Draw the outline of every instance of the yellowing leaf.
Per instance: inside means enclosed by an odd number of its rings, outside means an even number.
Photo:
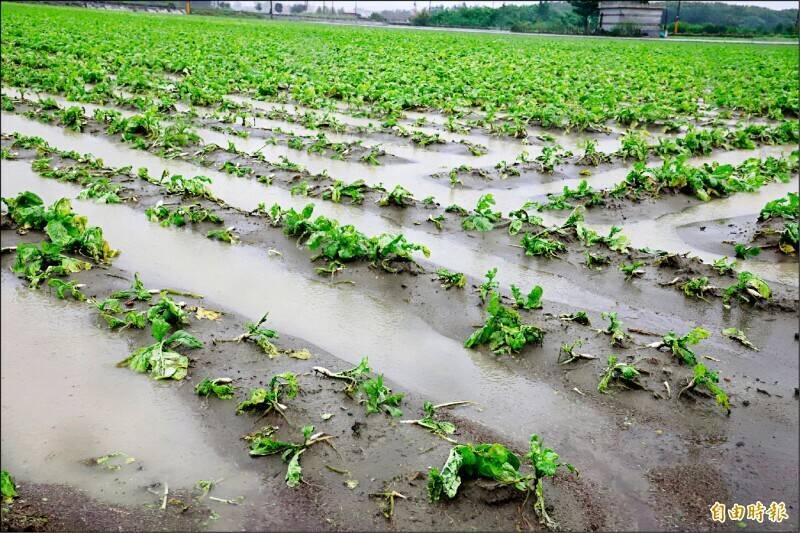
[[[308,349],[304,349],[299,350],[290,352],[288,355],[290,357],[302,360],[306,360],[310,359],[311,355]]]
[[[222,315],[222,313],[204,308],[200,306],[197,306],[195,315],[197,319],[218,320]]]

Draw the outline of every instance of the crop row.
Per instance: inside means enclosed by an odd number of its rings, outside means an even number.
[[[527,203],[504,218],[499,211],[494,211],[492,195],[484,195],[472,211],[450,205],[444,212],[455,214],[462,230],[484,232],[507,228],[502,234],[526,255],[546,259],[560,256],[567,252],[572,256],[584,258],[586,267],[597,270],[616,263],[627,279],[643,276],[646,264],[658,268],[671,267],[681,271],[684,276],[661,284],[675,286],[688,296],[704,300],[713,295],[723,296],[723,303],[729,305],[730,296],[713,285],[713,281],[724,282],[726,277],[734,275],[737,264],[721,259],[709,266],[674,253],[650,249],[630,250],[628,238],[617,228],[612,228],[608,236],[601,235],[584,224],[582,207],[578,206],[562,224],[547,226],[536,213],[536,205]],[[390,271],[396,270],[395,262],[413,264],[411,253],[420,250],[427,256],[430,252],[426,246],[408,242],[402,234],[367,237],[354,227],[324,216],[312,220],[313,204],[299,211],[262,204],[249,215],[267,217],[271,225],[282,225],[287,234],[305,242],[316,258],[327,260],[327,266],[317,268],[317,273],[333,275],[342,271],[347,263],[363,260]],[[91,157],[54,149],[40,139],[17,136],[12,146],[37,150],[39,157],[32,162],[32,168],[43,176],[79,183],[85,187],[80,196],[101,201],[118,201],[122,180],[135,176],[157,186],[169,194],[187,194],[194,197],[211,199],[223,205],[208,189],[209,179],[202,176],[190,178],[176,175],[150,176],[146,170],[117,169],[103,168],[102,162]],[[776,179],[787,180],[792,169],[785,160],[768,159],[764,161],[752,160],[730,170],[731,183],[755,183],[759,186]],[[183,225],[187,222],[209,221],[222,225],[224,220],[198,205],[185,204],[176,207],[157,205],[147,209],[148,219],[167,225]],[[234,243],[239,237],[229,229],[211,229],[208,236]],[[404,207],[406,196],[396,189],[384,196],[384,203]],[[428,217],[429,222],[441,228],[447,221],[444,214]],[[607,247],[611,255],[594,250],[598,244]],[[15,157],[11,149],[3,147],[3,157]],[[68,165],[53,163],[53,155],[62,158]],[[736,255],[744,259],[750,257],[736,248]],[[338,194],[351,194],[344,188]],[[115,174],[117,183],[108,181]],[[694,272],[697,277],[684,277]]]
[[[796,56],[789,47],[752,47],[744,46],[606,41],[527,40],[511,36],[453,35],[419,32],[399,34],[389,31],[238,22],[200,18],[189,21],[127,14],[86,12],[48,7],[4,5],[2,78],[8,83],[102,101],[118,86],[136,93],[174,86],[176,95],[198,105],[217,103],[232,90],[294,100],[316,108],[338,100],[353,106],[365,105],[392,116],[406,109],[439,109],[449,114],[477,107],[488,115],[505,112],[512,123],[601,129],[608,120],[645,123],[694,114],[703,104],[776,117],[798,112]],[[311,43],[328,42],[324,50]],[[88,30],[102,26],[102,33]]]

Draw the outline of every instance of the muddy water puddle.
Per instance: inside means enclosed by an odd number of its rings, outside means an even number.
[[[598,465],[592,475],[601,476],[615,472],[611,485],[627,496],[623,497],[646,524],[649,513],[642,498],[636,497],[647,484],[641,476],[623,469],[624,458],[618,456],[603,434],[614,423],[592,406],[556,392],[550,386],[521,377],[493,357],[464,349],[460,342],[438,334],[406,305],[309,279],[287,270],[284,266],[247,246],[231,247],[218,244],[192,233],[146,224],[141,214],[125,206],[109,206],[76,200],[75,209],[103,228],[109,242],[123,251],[114,264],[130,272],[139,272],[148,284],[184,288],[205,294],[207,301],[252,318],[269,309],[271,324],[278,330],[321,346],[340,359],[353,363],[366,354],[373,365],[406,390],[414,390],[435,401],[469,398],[479,403],[480,409],[473,418],[522,446],[531,432],[544,427],[564,453]],[[75,191],[71,186],[23,174],[3,166],[3,195],[12,195],[22,190],[34,190],[48,203]],[[143,455],[129,447],[137,440],[131,436],[126,453]],[[125,346],[104,352],[127,353]],[[523,397],[530,408],[520,408],[519,402]],[[127,377],[131,373],[109,368]],[[151,386],[141,375],[138,382]],[[597,450],[597,442],[607,443]]]
[[[688,252],[709,263],[723,256],[723,254],[715,253],[704,248],[693,245],[681,236],[680,228],[690,224],[708,221],[711,225],[722,214],[729,218],[751,215],[754,221],[767,202],[798,190],[798,179],[795,175],[789,183],[774,183],[766,185],[755,193],[741,193],[691,207],[676,213],[670,213],[654,219],[641,220],[625,224],[624,233],[629,236],[633,247],[652,247],[672,252]],[[796,287],[798,278],[798,264],[794,262],[772,262],[760,261],[756,258],[741,263],[740,267],[758,275],[767,280],[773,280]],[[733,250],[731,246],[729,257],[733,257]]]
[[[638,465],[667,464],[680,459],[688,450],[671,438],[656,438],[645,424],[618,440],[612,419],[588,403],[558,394],[550,386],[519,376],[491,356],[462,349],[460,342],[441,335],[396,298],[382,299],[349,287],[331,285],[288,270],[278,259],[268,259],[263,252],[247,246],[232,247],[212,242],[193,232],[162,228],[146,223],[143,215],[126,206],[111,206],[75,201],[76,210],[89,217],[90,222],[102,226],[111,245],[124,251],[114,264],[126,270],[140,272],[148,284],[179,287],[205,294],[208,300],[255,319],[268,309],[275,329],[310,341],[351,364],[367,354],[372,364],[407,390],[415,390],[436,401],[468,398],[480,402],[482,410],[474,418],[523,445],[530,432],[544,427],[567,458],[580,457],[585,474],[610,486],[620,502],[634,509],[640,516],[639,527],[656,527],[643,494],[649,486],[640,469],[632,469],[625,463],[633,457]],[[93,137],[62,134],[63,146],[49,137],[44,138],[61,148],[73,148],[76,142],[87,143],[76,150],[101,156],[112,166],[148,166],[155,175],[172,162]],[[34,190],[49,203],[62,196],[75,197],[76,188],[33,175],[28,162],[2,162],[2,195],[11,195],[23,190]],[[732,440],[745,434],[759,451],[743,453],[745,462],[776,460],[787,467],[797,464],[784,452],[768,446],[770,435],[791,439],[773,423],[738,421],[725,430],[713,427]],[[145,444],[142,451],[112,445],[117,441],[100,441],[104,448],[81,456],[99,455],[120,448],[148,465],[159,463],[150,459]],[[470,259],[447,247],[432,250],[445,256],[463,271]],[[674,228],[709,213],[694,214],[688,210],[665,219]],[[758,480],[749,477],[740,483],[754,495],[765,489]],[[215,172],[214,181],[246,184],[254,183]],[[469,267],[479,273],[486,265],[497,266],[493,257]],[[244,201],[243,189],[216,189],[219,194],[232,194]],[[161,388],[134,374],[138,387],[151,386],[157,395]],[[320,201],[319,212],[327,209],[358,210]],[[599,301],[597,295],[572,297],[590,306]],[[127,353],[127,346],[97,348],[105,353]],[[625,234],[652,234],[652,228],[626,228]],[[195,430],[186,432],[196,446],[206,437]],[[258,184],[260,199],[269,202],[272,191]],[[68,481],[82,487],[94,482],[73,477]],[[758,210],[765,202],[758,196],[736,195],[750,197]],[[781,193],[777,188],[764,189],[770,200]],[[689,457],[702,457],[703,450],[688,448]],[[716,201],[697,208],[727,208]],[[721,466],[726,474],[733,477],[736,466]],[[514,266],[502,265],[503,282],[512,281],[504,274]],[[167,400],[160,396],[151,403],[161,408]],[[380,216],[373,222],[362,218],[366,226],[378,227]],[[6,277],[4,273],[2,303],[6,306]],[[213,450],[202,451],[214,465]],[[3,115],[3,131],[18,130],[10,127]],[[787,428],[797,428],[796,419],[789,418]],[[125,376],[131,375],[112,366],[108,369]],[[195,170],[181,173],[194,175],[199,167],[185,164]],[[664,244],[651,242],[644,245],[667,248]],[[599,307],[612,308],[617,306],[604,302]],[[132,435],[125,446],[138,441]],[[548,280],[546,295],[553,294]],[[58,346],[53,336],[47,343]],[[4,357],[3,380],[7,376]],[[41,135],[41,129],[27,134]],[[647,458],[655,450],[657,458]]]
[[[163,484],[153,489],[161,494],[165,482],[170,488],[190,490],[199,479],[225,479],[218,492],[235,491],[229,497],[246,496],[243,507],[210,504],[221,515],[211,528],[228,529],[240,521],[248,502],[264,490],[260,474],[240,467],[237,461],[223,456],[211,446],[212,429],[198,411],[180,399],[173,385],[151,381],[139,374],[117,368],[114,364],[129,353],[131,348],[124,338],[97,328],[86,309],[75,304],[61,301],[44,292],[31,291],[5,269],[2,274],[2,458],[3,464],[14,464],[14,475],[28,482],[66,484],[81,488],[94,498],[114,504],[134,505],[153,504],[159,498],[145,489],[156,483]],[[112,453],[121,451],[136,460],[125,465],[125,456],[110,462],[121,467],[117,471],[82,463],[87,459]]]
[[[239,149],[249,152],[260,151],[273,161],[280,157],[286,157],[313,173],[328,172],[332,177],[348,182],[361,178],[370,186],[382,185],[390,190],[398,184],[410,190],[417,199],[432,196],[443,205],[456,204],[468,207],[475,205],[480,197],[486,194],[492,194],[496,202],[496,207],[504,212],[518,209],[526,200],[541,199],[550,193],[561,193],[564,187],[576,188],[583,180],[596,189],[611,187],[624,179],[633,167],[633,162],[588,178],[580,177],[541,183],[516,184],[512,179],[504,186],[498,185],[477,190],[451,187],[443,177],[438,180],[428,178],[432,173],[447,171],[460,165],[464,157],[452,154],[425,154],[426,161],[407,164],[367,167],[358,163],[332,160],[281,146],[267,145],[261,140],[252,138],[244,139],[230,134],[202,129],[197,131],[205,141],[224,146],[231,142]],[[736,150],[688,159],[686,164],[697,165],[715,160],[721,163],[738,164],[751,157],[775,156],[788,153],[791,148],[776,146],[766,146],[753,150]],[[432,165],[428,159],[434,159],[437,163]]]
[[[498,268],[504,283],[514,283],[523,288],[537,282],[547,287],[544,299],[597,312],[614,307],[619,309],[621,317],[636,318],[652,327],[664,327],[664,319],[634,303],[623,302],[576,284],[565,276],[537,268],[538,260],[510,261],[486,251],[481,238],[472,245],[409,225],[401,225],[359,207],[322,201],[316,201],[315,212],[352,224],[368,234],[403,232],[410,241],[427,245],[432,251],[431,261],[438,266],[466,273],[476,278],[482,278],[486,271],[494,267]],[[265,187],[254,180],[239,178],[179,161],[163,159],[110,140],[85,134],[77,134],[52,126],[44,125],[17,115],[5,114],[3,118],[3,132],[17,131],[29,135],[38,135],[57,147],[102,155],[107,165],[121,167],[132,163],[148,168],[151,175],[160,175],[164,169],[173,174],[192,175],[201,172],[213,180],[212,191],[231,205],[247,210],[254,209],[261,201],[269,205],[276,202],[285,207],[300,208],[309,202],[307,198],[295,196],[278,187]],[[649,245],[672,251],[681,251],[686,247],[674,240],[650,240]],[[22,175],[34,176],[28,164],[13,163]],[[560,223],[562,216],[551,215],[546,218],[548,222]],[[672,230],[662,226],[661,233],[670,236]]]
[[[375,366],[397,381],[437,399],[470,398],[486,406],[483,418],[508,422],[505,427],[520,427],[510,417],[528,427],[544,424],[560,426],[566,422],[562,411],[569,413],[567,418],[584,420],[587,428],[602,422],[599,414],[581,413],[571,403],[552,394],[551,388],[516,376],[500,363],[463,348],[461,342],[441,335],[417,316],[409,306],[312,279],[286,269],[279,259],[268,260],[265,253],[251,247],[221,245],[192,232],[162,228],[146,222],[142,214],[122,205],[113,206],[75,200],[75,210],[89,217],[90,222],[101,226],[108,241],[123,252],[115,261],[115,265],[130,272],[139,272],[149,283],[188,288],[227,308],[254,319],[269,309],[271,323],[279,330],[322,346],[340,359],[354,363],[367,354]],[[3,195],[14,195],[24,190],[33,190],[49,203],[61,197],[74,195],[74,189],[64,184],[23,174],[3,164]],[[503,407],[495,397],[495,387],[500,383],[512,398],[520,394],[534,395],[550,408],[524,414],[514,413],[511,405]]]
[[[514,141],[483,135],[481,141],[490,148],[489,153],[479,157],[452,153],[439,153],[408,146],[395,146],[389,151],[407,161],[401,163],[374,166],[355,161],[337,160],[280,145],[272,145],[257,137],[242,138],[236,135],[205,128],[196,128],[204,142],[226,147],[230,142],[238,149],[250,153],[260,152],[270,161],[276,162],[281,158],[286,158],[313,173],[327,172],[334,178],[349,182],[362,179],[370,186],[383,186],[390,190],[397,185],[407,188],[419,199],[432,196],[443,205],[457,204],[467,207],[475,205],[480,197],[491,193],[495,199],[497,208],[504,212],[515,210],[527,200],[541,200],[548,194],[561,193],[564,187],[576,188],[584,179],[595,189],[612,187],[624,179],[633,167],[634,161],[622,162],[620,166],[586,177],[569,178],[551,181],[519,184],[514,180],[495,182],[492,186],[480,189],[452,188],[444,178],[432,179],[430,174],[447,172],[464,164],[476,168],[491,167],[500,161],[513,162],[524,150],[530,159],[541,152],[541,146],[526,146]],[[761,146],[755,149],[723,151],[687,159],[688,165],[699,165],[716,161],[721,164],[738,164],[751,157],[759,157],[787,155],[792,147],[780,146]],[[19,122],[35,122],[20,116],[6,113],[3,117],[4,132],[20,128]],[[557,140],[575,148],[585,138],[585,134],[562,134]],[[82,104],[90,113],[95,109],[119,109],[113,107]],[[64,105],[72,105],[62,97],[48,95]],[[260,104],[264,102],[239,97],[246,101]],[[194,172],[185,169],[197,167],[183,166],[186,175]],[[37,126],[27,125],[28,132]],[[210,171],[204,169],[203,173],[208,175]]]
[[[497,267],[508,282],[527,287],[533,280],[548,285],[547,300],[566,303],[589,299],[589,293],[584,294],[567,280],[553,274],[536,270],[535,265],[530,268],[481,251],[479,244],[469,246],[451,239],[410,226],[401,226],[388,219],[354,206],[323,201],[311,202],[305,197],[293,196],[286,190],[276,187],[265,187],[253,179],[244,179],[179,161],[162,159],[149,153],[136,150],[112,141],[84,134],[76,134],[57,127],[45,125],[14,115],[2,115],[2,128],[4,132],[16,131],[28,135],[38,135],[54,146],[84,153],[101,154],[106,165],[121,167],[134,163],[134,167],[146,167],[151,175],[160,175],[165,170],[171,174],[194,175],[201,173],[212,179],[211,191],[231,205],[246,210],[255,209],[261,201],[269,205],[276,202],[285,208],[292,207],[299,209],[309,203],[315,203],[315,213],[325,215],[354,225],[366,234],[394,233],[403,232],[410,241],[427,245],[432,251],[431,260],[437,265],[467,273],[480,279],[490,268]],[[3,161],[6,172],[38,179],[28,163]],[[612,304],[611,300],[593,297],[597,310],[603,309]],[[75,196],[75,189],[67,189],[69,197]]]

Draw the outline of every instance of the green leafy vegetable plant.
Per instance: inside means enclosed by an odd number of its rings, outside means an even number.
[[[112,293],[111,298],[121,300],[136,300],[148,302],[151,300],[152,296],[151,292],[145,287],[139,276],[138,272],[134,274],[134,281],[130,289],[121,290]]]
[[[737,265],[736,261],[727,262],[727,256],[721,258],[714,261],[712,265],[715,270],[721,275],[733,274]]]
[[[673,331],[670,331],[659,341],[648,346],[659,349],[663,347],[669,348],[673,354],[686,364],[693,367],[698,363],[697,356],[689,347],[697,344],[702,340],[710,337],[710,332],[700,327],[696,327],[679,338]]]
[[[112,183],[107,178],[102,178],[96,180],[78,194],[77,199],[92,199],[98,203],[114,204],[123,202],[119,195],[122,186]]]
[[[326,441],[334,437],[320,432],[314,434],[314,426],[310,425],[302,427],[303,442],[299,444],[272,439],[271,434],[257,436],[250,441],[250,456],[263,456],[281,454],[282,460],[288,464],[285,479],[287,486],[294,488],[302,481],[302,469],[300,463],[300,457],[308,448],[317,443]]]
[[[199,204],[181,205],[177,206],[173,209],[159,201],[155,206],[148,207],[145,211],[147,218],[152,222],[158,222],[161,226],[166,227],[173,225],[177,227],[183,226],[188,222],[193,223],[208,222],[216,224],[223,224],[223,219]]]
[[[501,444],[475,444],[457,445],[453,447],[442,469],[430,468],[428,474],[428,498],[433,502],[439,501],[444,496],[450,499],[455,497],[464,479],[484,478],[493,480],[502,485],[512,486],[517,490],[534,495],[534,509],[542,524],[549,528],[555,529],[558,525],[547,515],[543,487],[543,479],[554,477],[559,467],[563,466],[573,472],[577,472],[573,466],[559,461],[559,455],[550,448],[544,447],[540,436],[533,434],[530,440],[530,451],[523,457],[530,462],[531,474],[525,474],[520,470],[521,464],[520,458]]]
[[[336,203],[340,203],[343,197],[349,198],[353,204],[359,204],[363,202],[366,185],[364,180],[358,180],[346,185],[341,180],[335,180],[333,184],[322,193],[322,198]]]
[[[759,349],[748,339],[743,331],[737,328],[732,327],[730,328],[726,328],[722,330],[722,334],[737,341],[741,344],[755,351],[759,351]]]
[[[296,397],[299,391],[299,387],[296,375],[290,371],[272,376],[266,388],[254,388],[250,390],[248,399],[239,403],[236,409],[236,414],[239,415],[247,411],[251,411],[256,412],[263,416],[275,411],[285,418],[284,411],[288,408],[282,402]]]
[[[137,372],[143,373],[148,372],[152,378],[157,380],[166,379],[183,380],[188,372],[189,358],[173,350],[180,345],[189,348],[199,348],[203,346],[202,342],[183,330],[179,330],[165,338],[163,333],[154,329],[153,333],[156,338],[156,343],[138,349],[125,359],[119,362],[116,366],[121,367],[126,366]],[[161,337],[155,336],[161,333]]]
[[[462,221],[462,228],[467,231],[476,231],[485,232],[494,229],[494,224],[498,222],[502,216],[500,212],[492,211],[492,206],[496,204],[492,194],[487,194],[480,197],[474,210],[467,215]]]
[[[392,191],[386,194],[377,201],[377,204],[381,206],[395,205],[401,207],[405,207],[412,204],[414,200],[412,194],[406,189],[400,185],[396,185]]]
[[[527,295],[524,298],[520,290],[516,285],[512,284],[511,289],[512,295],[515,301],[516,306],[527,310],[536,309],[540,309],[542,306],[541,299],[543,294],[543,290],[541,286],[535,285]]]
[[[12,477],[8,471],[2,470],[0,473],[0,491],[4,503],[11,503],[13,499],[19,497],[16,489],[16,485]]]
[[[207,397],[213,394],[218,398],[223,400],[232,399],[234,395],[235,388],[232,384],[232,379],[222,377],[224,378],[205,378],[195,386],[195,392],[197,395]]]
[[[624,341],[631,337],[622,329],[622,323],[618,320],[616,312],[602,312],[601,317],[606,320],[609,320],[609,326],[604,330],[598,330],[610,336],[611,340],[611,345],[619,347],[623,346]]]
[[[101,228],[94,226],[87,226],[87,218],[74,213],[69,199],[63,198],[56,201],[49,208],[45,208],[42,199],[33,193],[27,191],[21,193],[15,198],[3,198],[2,201],[9,207],[9,217],[23,229],[43,230],[47,235],[52,243],[65,252],[73,252],[86,256],[99,263],[107,263],[120,252],[113,250],[103,238],[103,233]]]
[[[485,275],[486,279],[478,288],[481,301],[484,303],[487,297],[491,292],[499,287],[499,282],[495,280],[497,272],[497,268],[496,267],[489,270]]]
[[[705,297],[705,292],[714,291],[716,287],[711,286],[707,276],[701,276],[703,277],[692,278],[681,284],[681,288],[686,295],[687,296],[707,301]]]
[[[730,308],[730,300],[735,297],[737,301],[752,304],[769,300],[772,294],[771,289],[766,282],[756,275],[746,271],[743,271],[739,273],[737,282],[727,288],[723,294],[723,304],[726,308]]]
[[[86,300],[86,296],[79,289],[85,286],[74,281],[65,281],[55,278],[51,278],[47,280],[47,284],[51,287],[55,289],[57,297],[60,299],[65,299],[69,295],[76,300],[81,301]]]
[[[628,280],[643,275],[645,271],[640,268],[646,264],[642,261],[638,261],[638,260],[631,263],[622,263],[619,268],[625,275],[625,279]]]
[[[744,260],[758,256],[762,250],[756,246],[751,247],[737,242],[734,246],[735,255],[736,257]]]
[[[462,273],[452,272],[445,268],[441,268],[436,271],[437,278],[442,284],[442,288],[448,289],[452,287],[463,288],[466,283],[466,276]]]
[[[465,342],[464,347],[473,348],[487,343],[494,354],[509,354],[520,351],[527,344],[540,343],[544,336],[544,331],[535,326],[522,323],[520,315],[516,310],[501,305],[498,293],[492,292],[487,307],[488,317],[486,323],[474,332]]]
[[[274,330],[260,327],[267,321],[269,313],[267,312],[261,317],[257,323],[251,323],[249,322],[245,324],[245,332],[238,336],[232,339],[221,341],[224,342],[234,342],[238,343],[244,341],[251,341],[257,344],[265,354],[272,358],[278,355],[278,349],[269,339],[277,339],[280,335]]]
[[[703,388],[713,395],[718,405],[725,409],[728,415],[731,412],[729,399],[725,391],[718,385],[719,381],[719,377],[716,373],[711,371],[701,363],[696,363],[693,368],[693,375],[686,387],[678,393],[677,397],[680,398],[685,391],[699,388]]]
[[[633,364],[618,362],[618,356],[612,355],[608,357],[607,366],[602,375],[597,387],[598,392],[605,393],[611,381],[617,379],[632,383],[636,377],[640,375],[640,370],[636,368]]]
[[[240,241],[239,237],[234,233],[233,228],[229,228],[225,229],[217,229],[208,231],[206,237],[212,239],[217,240],[231,244],[235,244]]]
[[[525,233],[522,238],[521,245],[525,251],[525,255],[532,256],[557,257],[557,254],[566,250],[565,244],[560,241],[542,237],[537,234]]]
[[[91,268],[92,264],[61,254],[62,247],[51,242],[44,241],[38,244],[31,243],[22,243],[17,246],[15,261],[12,265],[12,271],[23,276],[28,281],[31,288],[36,288],[43,281],[55,276],[63,276]]]
[[[768,202],[760,212],[759,221],[765,221],[771,218],[782,218],[788,220],[796,220],[800,214],[800,204],[798,200],[798,194],[793,192],[789,192],[786,197],[779,198],[775,200]]]
[[[787,222],[780,234],[778,245],[779,250],[783,253],[789,255],[795,254],[800,244],[800,225],[796,222]]]
[[[589,268],[597,270],[602,270],[603,267],[611,262],[611,259],[608,255],[598,254],[586,251],[584,252],[585,260],[585,265]]]
[[[365,406],[366,414],[377,413],[385,411],[393,417],[400,417],[403,413],[399,407],[402,401],[404,393],[394,393],[387,387],[383,383],[383,376],[379,375],[374,378],[362,382],[360,386],[360,390],[363,396],[362,401]]]

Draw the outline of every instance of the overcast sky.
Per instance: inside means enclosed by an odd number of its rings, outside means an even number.
[[[318,1],[308,1],[309,9],[316,9],[324,4],[330,8],[331,2],[336,9],[343,8],[347,11],[352,11],[357,3],[359,12],[374,11],[379,11],[387,9],[414,9],[415,2],[418,9],[426,8],[430,0],[398,0],[394,1],[380,0],[327,0],[326,2]],[[766,7],[772,9],[788,9],[797,7],[798,0],[744,1],[723,1],[729,4],[752,5]],[[482,5],[498,7],[504,3],[509,4],[523,4],[538,3],[538,1],[532,2],[508,0],[480,0],[476,1],[467,1],[467,5]],[[431,0],[432,6],[444,5],[461,4],[462,0],[451,1],[441,0]],[[304,3],[290,0],[286,0],[283,4]]]

